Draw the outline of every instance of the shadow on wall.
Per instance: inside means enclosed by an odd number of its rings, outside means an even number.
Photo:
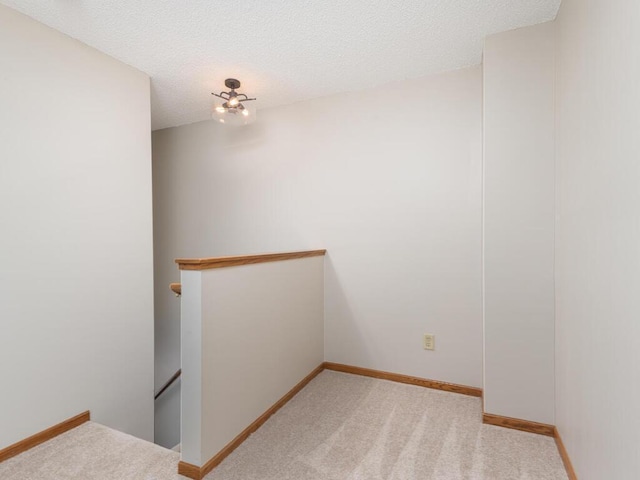
[[[374,358],[372,348],[366,348],[371,342],[364,338],[364,334],[356,321],[356,317],[346,296],[331,257],[331,252],[329,249],[325,259],[325,323],[325,361],[348,364],[355,364],[352,358],[365,359],[367,366],[371,364]],[[350,357],[345,357],[334,352],[350,352]],[[331,338],[331,349],[327,348],[327,338]]]
[[[166,448],[171,448],[180,443],[180,402],[181,380],[177,379],[155,402],[155,437],[154,442]]]

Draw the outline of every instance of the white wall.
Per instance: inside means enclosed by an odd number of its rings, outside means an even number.
[[[175,324],[180,310],[167,285],[179,279],[173,258],[327,248],[325,360],[482,387],[481,252],[481,69],[477,67],[421,79],[395,83],[386,87],[341,95],[260,111],[257,124],[233,130],[208,122],[154,132],[155,237],[157,350],[158,369],[166,378],[177,366],[179,339]],[[424,332],[436,334],[436,351],[425,351],[421,345]]]
[[[324,256],[203,271],[202,277],[202,407],[202,460],[207,461],[323,362],[324,277],[323,272]]]
[[[640,8],[637,0],[564,0],[558,17],[557,154],[558,208],[556,266],[557,301],[556,306],[556,410],[557,424],[580,480],[621,479],[640,478],[640,356],[637,351],[640,332]]]
[[[304,378],[323,362],[324,298],[324,256],[199,271],[181,271],[183,296],[181,317],[183,385],[182,390],[182,461],[198,466],[203,465]]]
[[[153,299],[149,77],[4,6],[0,6],[0,291],[0,449],[90,408],[94,420],[147,439],[153,437]]]
[[[490,36],[486,39],[484,53],[484,334],[485,341],[484,382],[485,412],[550,424],[554,423],[554,132],[554,24],[547,23]]]

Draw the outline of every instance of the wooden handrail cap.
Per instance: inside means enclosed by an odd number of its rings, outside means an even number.
[[[288,260],[326,255],[326,249],[318,250],[292,252],[263,254],[251,255],[233,256],[202,258],[181,258],[174,260],[180,270],[201,270],[230,267],[235,266]]]

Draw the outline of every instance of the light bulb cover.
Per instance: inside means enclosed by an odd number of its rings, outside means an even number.
[[[227,101],[222,104],[214,105],[211,112],[212,118],[226,126],[241,126],[253,123],[256,119],[255,111],[249,108],[241,103],[235,107],[231,106]]]

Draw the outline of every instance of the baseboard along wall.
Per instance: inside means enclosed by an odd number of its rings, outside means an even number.
[[[558,430],[555,426],[554,429],[554,435],[557,447],[566,470],[569,480],[578,480],[578,478],[573,467],[573,466]]]
[[[0,463],[28,450],[51,439],[76,427],[90,420],[90,412],[87,411],[68,419],[58,424],[44,430],[5,448],[0,451]]]
[[[477,397],[482,397],[483,392],[481,388],[467,386],[438,381],[394,373],[352,366],[329,362],[325,362],[323,365],[325,369],[364,376],[408,384],[455,393]]]
[[[553,437],[555,436],[555,427],[552,425],[544,424],[531,421],[496,415],[493,414],[483,413],[483,423],[486,424],[528,432]]]

